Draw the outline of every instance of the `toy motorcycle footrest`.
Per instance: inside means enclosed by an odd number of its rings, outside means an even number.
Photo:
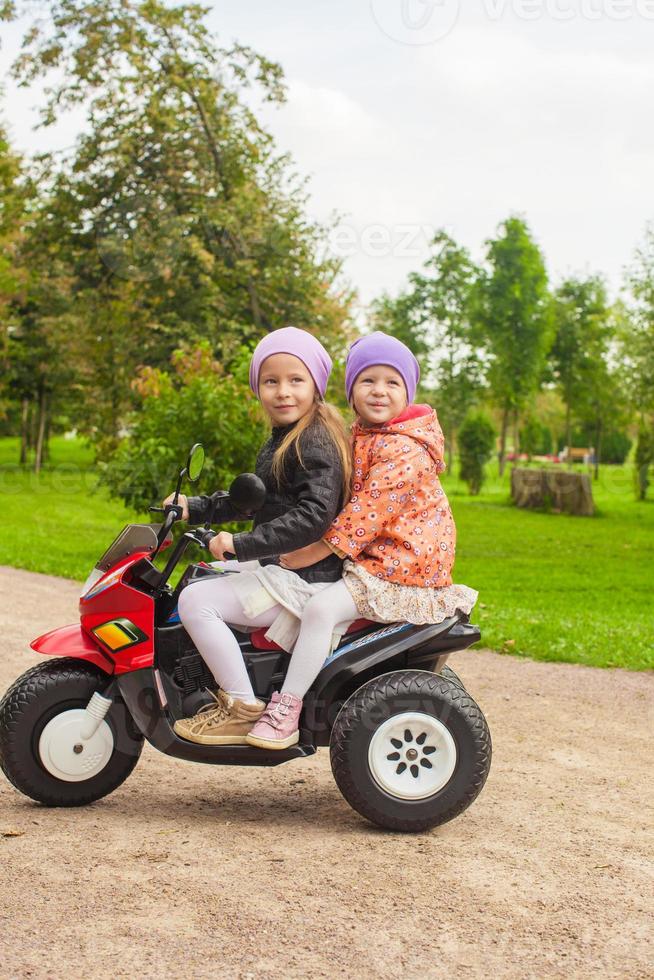
[[[253,647],[258,650],[271,650],[280,651],[282,648],[272,641],[266,638],[267,626],[250,632],[250,640]],[[345,636],[355,633],[367,628],[378,627],[380,624],[366,619],[358,619],[352,623],[344,635]]]

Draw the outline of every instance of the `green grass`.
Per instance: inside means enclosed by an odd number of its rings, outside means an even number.
[[[100,556],[125,524],[144,518],[117,501],[111,500],[105,492],[97,492],[97,477],[94,471],[92,452],[79,441],[56,437],[51,440],[51,460],[38,475],[17,465],[18,453],[18,439],[0,438],[0,498],[3,504],[2,531],[0,538],[0,564],[71,578],[84,581]]]
[[[472,499],[455,476],[447,475],[443,481],[454,511],[459,535],[455,579],[479,590],[480,599],[472,618],[482,627],[483,644],[504,652],[542,659],[639,670],[654,668],[652,631],[654,604],[650,585],[654,548],[654,501],[638,503],[634,500],[629,467],[603,467],[599,482],[592,486],[598,514],[592,519],[524,511],[510,505],[508,491],[508,470],[501,481],[493,467],[480,496]],[[52,439],[52,461],[39,476],[17,467],[17,440],[0,438],[0,488],[3,504],[3,530],[0,539],[0,564],[83,580],[123,524],[147,518],[94,491],[97,485],[90,452],[77,440]]]
[[[653,612],[651,572],[654,555],[654,501],[635,502],[629,467],[603,467],[593,489],[597,516],[587,518],[520,510],[509,504],[508,471],[501,482],[495,472],[478,498],[469,497],[457,479],[448,476],[443,482],[456,517],[458,540],[455,579],[479,589],[480,597],[473,618],[481,625],[484,644],[501,651],[541,659],[638,670],[654,668]]]

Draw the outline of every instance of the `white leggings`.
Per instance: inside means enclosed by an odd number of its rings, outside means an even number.
[[[247,617],[232,582],[233,575],[210,577],[188,586],[180,593],[178,611],[182,622],[219,686],[234,698],[253,704],[256,700],[238,642],[228,624],[247,629],[269,627],[283,608],[278,604],[255,617]],[[341,580],[311,597],[304,609],[299,633],[282,691],[303,698],[330,652],[331,638],[335,628],[358,617],[356,606],[345,584]]]

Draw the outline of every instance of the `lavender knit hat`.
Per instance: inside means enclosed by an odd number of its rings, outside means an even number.
[[[311,375],[321,398],[324,398],[328,379],[332,368],[332,359],[319,341],[307,331],[290,326],[273,331],[261,339],[253,353],[250,366],[249,378],[251,390],[258,396],[258,380],[262,364],[270,356],[281,353],[290,354],[301,360]]]
[[[398,339],[380,332],[374,332],[355,341],[350,347],[346,362],[345,380],[347,399],[351,401],[352,387],[361,372],[375,365],[388,365],[399,372],[405,383],[409,403],[413,402],[420,375],[419,364],[410,349]]]

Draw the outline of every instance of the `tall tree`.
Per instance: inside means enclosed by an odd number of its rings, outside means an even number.
[[[630,294],[630,301],[623,311],[621,355],[634,408],[643,420],[654,421],[654,223],[646,228],[644,242],[636,251],[633,263],[628,271],[626,284]]]
[[[580,417],[583,408],[587,414],[593,404],[597,409],[597,436],[601,439],[602,417],[600,406],[602,386],[607,384],[608,374],[606,363],[610,330],[605,284],[599,275],[585,278],[568,277],[556,290],[553,297],[554,339],[549,357],[553,375],[558,385],[566,410],[565,435],[566,445],[571,446],[573,422]],[[600,450],[596,444],[596,453]]]
[[[536,392],[547,352],[551,341],[551,315],[546,272],[543,257],[524,220],[512,216],[501,224],[497,238],[487,241],[488,270],[480,280],[477,311],[478,321],[487,342],[490,359],[488,375],[493,398],[501,412],[499,462],[500,474],[504,471],[508,429],[512,420],[516,434],[516,450],[519,415],[532,395]]]
[[[620,350],[622,358],[622,371],[633,409],[637,414],[639,423],[635,462],[636,469],[635,478],[637,499],[644,499],[647,490],[649,468],[654,460],[654,224],[646,227],[644,242],[636,251],[633,263],[628,271],[626,284],[630,294],[630,301],[623,309]]]
[[[12,395],[12,387],[16,380],[10,355],[11,337],[19,323],[17,307],[26,289],[28,278],[28,270],[21,257],[26,215],[26,207],[29,194],[24,177],[21,158],[12,150],[6,129],[0,123],[0,420],[8,414]]]
[[[206,8],[189,2],[172,7],[158,0],[59,0],[49,6],[50,20],[35,19],[13,71],[23,85],[45,76],[51,82],[41,118],[46,126],[75,104],[87,107],[88,127],[69,156],[43,156],[39,184],[49,193],[40,228],[51,249],[69,265],[74,303],[64,322],[75,324],[73,347],[84,348],[95,365],[83,375],[92,395],[88,406],[103,398],[107,372],[112,376],[105,437],[114,442],[132,395],[123,373],[103,371],[108,348],[136,370],[140,364],[169,365],[171,351],[184,341],[208,340],[215,354],[228,364],[242,343],[253,343],[261,334],[289,322],[335,339],[348,318],[349,294],[339,290],[339,264],[319,257],[325,230],[305,219],[305,188],[257,120],[245,90],[253,85],[265,101],[284,101],[281,68],[244,46],[221,47],[205,27]]]

